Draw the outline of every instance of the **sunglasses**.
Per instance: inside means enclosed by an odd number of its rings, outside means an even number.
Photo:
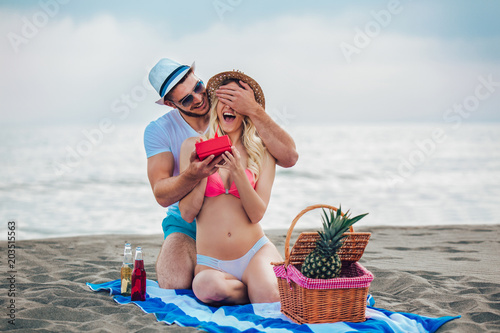
[[[198,80],[198,81],[195,86],[191,93],[187,95],[177,103],[181,104],[181,105],[186,108],[190,107],[194,100],[193,93],[198,94],[202,93],[205,89],[204,85],[202,80]]]

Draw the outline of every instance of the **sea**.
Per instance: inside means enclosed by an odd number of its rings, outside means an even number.
[[[284,128],[294,137],[300,160],[291,168],[277,167],[272,194],[267,211],[261,223],[264,229],[288,229],[296,216],[310,205],[324,204],[342,207],[342,211],[350,210],[352,216],[369,212],[366,217],[357,223],[358,227],[383,226],[419,226],[465,224],[500,224],[500,123],[466,123],[453,124],[433,123],[405,123],[290,125]],[[0,125],[0,217],[3,223],[3,238],[7,238],[7,225],[15,225],[17,240],[105,234],[162,234],[161,223],[167,211],[155,201],[146,173],[146,157],[143,145],[143,134],[146,124],[128,124],[112,125],[103,123],[98,126],[71,125],[23,127]],[[321,228],[321,209],[314,209],[299,219],[295,228]]]

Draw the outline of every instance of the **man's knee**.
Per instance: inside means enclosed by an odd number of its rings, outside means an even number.
[[[190,289],[192,280],[194,275],[194,269],[196,262],[196,249],[194,240],[188,236],[180,233],[173,233],[165,239],[157,259],[156,266],[156,270],[159,284],[161,288],[170,289]]]
[[[181,275],[177,275],[173,276],[168,274],[158,274],[158,284],[160,288],[167,289],[191,289],[192,287],[191,283],[192,279],[192,275],[188,274]]]
[[[196,244],[194,240],[190,237],[184,234],[180,233],[173,233],[168,236],[164,241],[162,245],[158,259],[158,261],[168,261],[184,263],[191,263],[195,262],[196,258]]]

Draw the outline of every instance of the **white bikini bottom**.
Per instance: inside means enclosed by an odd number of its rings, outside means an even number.
[[[237,259],[233,260],[221,260],[213,258],[208,256],[197,254],[197,264],[207,266],[230,274],[241,280],[244,272],[253,257],[261,247],[270,241],[266,236],[262,236],[254,245],[245,255]]]

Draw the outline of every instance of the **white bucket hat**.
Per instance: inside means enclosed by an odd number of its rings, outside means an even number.
[[[167,58],[163,58],[152,68],[149,74],[149,80],[151,84],[159,94],[161,98],[156,102],[157,104],[164,105],[164,98],[167,93],[188,73],[191,68],[194,72],[195,65],[194,61],[192,66],[182,65],[172,60]]]

